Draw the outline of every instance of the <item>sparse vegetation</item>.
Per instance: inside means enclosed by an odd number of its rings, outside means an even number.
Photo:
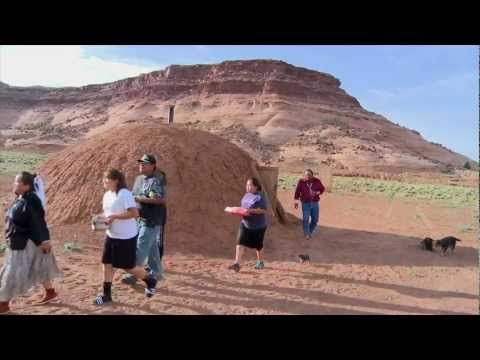
[[[43,155],[26,152],[8,151],[0,151],[0,175],[11,175],[17,173],[21,171],[33,171],[42,163],[47,159],[47,155]]]
[[[36,122],[28,123],[24,125],[19,129],[23,130],[44,130],[50,128],[51,128],[50,121],[39,121],[41,122]]]
[[[6,244],[0,244],[0,254],[5,252],[7,247]]]
[[[344,170],[340,171],[336,169],[333,173],[333,176],[344,177],[352,177],[368,178],[386,180],[390,181],[394,180],[399,181],[404,181],[404,175],[402,174],[381,173],[377,172],[364,172]]]
[[[298,175],[283,175],[279,177],[278,183],[278,187],[284,190],[291,188],[295,188],[299,178]]]
[[[64,244],[64,250],[70,252],[79,252],[83,249],[75,242],[68,242]]]
[[[464,233],[466,232],[470,232],[474,230],[473,226],[469,224],[463,224],[459,226],[459,228],[460,232]]]
[[[453,174],[455,173],[455,169],[453,165],[449,163],[450,164],[447,164],[445,168],[441,170],[443,173],[448,174]]]
[[[333,191],[337,193],[350,193],[370,195],[383,195],[389,197],[390,199],[397,198],[417,200],[442,202],[445,206],[454,207],[474,206],[478,203],[479,193],[478,188],[474,188],[457,186],[405,183],[394,181],[385,181],[372,179],[358,178],[334,177],[333,182]]]
[[[332,192],[337,193],[376,196],[383,196],[392,200],[395,198],[438,202],[448,207],[459,207],[474,206],[478,204],[479,194],[478,188],[432,184],[424,184],[382,180],[369,178],[355,177],[333,176],[333,188]],[[279,177],[278,188],[283,190],[294,189],[299,178],[298,175],[288,175],[284,174]]]
[[[464,165],[464,168],[468,170],[471,170],[472,168],[470,162],[467,161]]]

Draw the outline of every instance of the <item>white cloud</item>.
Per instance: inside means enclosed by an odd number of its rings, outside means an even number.
[[[138,65],[119,60],[107,60],[92,56],[87,56],[82,46],[71,45],[63,46],[26,45],[24,46],[0,46],[0,81],[13,86],[31,86],[36,85],[56,87],[69,86],[80,86],[110,82],[161,69],[163,65],[154,66]]]
[[[478,88],[477,87],[478,76],[473,72],[471,73],[462,73],[453,75],[447,78],[441,79],[436,81],[432,84],[430,88],[426,86],[427,89],[440,90],[446,90],[453,94],[460,94],[471,93],[472,89]],[[421,90],[425,90],[422,87]]]
[[[373,95],[381,100],[389,100],[395,97],[397,95],[393,92],[388,90],[382,89],[371,89],[367,91],[369,94]]]
[[[428,83],[424,83],[416,86],[400,88],[384,89],[371,89],[366,92],[371,95],[376,99],[380,101],[400,100],[404,100],[408,98],[422,97],[436,95],[446,95],[444,94],[454,95],[471,94],[472,88],[475,89],[476,79],[476,75],[472,73],[459,73],[440,79]]]
[[[193,48],[197,50],[204,51],[205,51],[209,50],[208,46],[204,45],[193,45]]]

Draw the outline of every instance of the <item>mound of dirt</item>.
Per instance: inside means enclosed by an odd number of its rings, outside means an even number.
[[[240,219],[224,214],[225,206],[238,206],[244,191],[246,178],[250,176],[258,176],[254,162],[249,155],[234,145],[214,135],[201,131],[165,125],[149,126],[128,124],[109,132],[97,135],[82,143],[74,145],[51,157],[39,171],[47,180],[46,196],[48,200],[48,220],[52,224],[88,223],[92,214],[101,212],[101,206],[103,193],[102,178],[103,172],[111,167],[119,169],[126,174],[127,184],[131,187],[138,172],[137,160],[144,152],[157,156],[158,167],[166,172],[167,178],[168,215],[167,238],[198,239],[192,251],[201,246],[214,247],[227,238],[231,246]]]

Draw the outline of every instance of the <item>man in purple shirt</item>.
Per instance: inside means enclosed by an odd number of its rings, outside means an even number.
[[[310,169],[305,170],[303,178],[298,181],[294,196],[295,202],[294,207],[298,210],[299,201],[300,199],[302,205],[303,223],[303,228],[305,239],[307,240],[311,239],[319,219],[319,207],[320,195],[324,193],[325,189],[320,179],[314,177],[313,171]],[[298,256],[302,263],[311,259],[308,254],[302,254]]]

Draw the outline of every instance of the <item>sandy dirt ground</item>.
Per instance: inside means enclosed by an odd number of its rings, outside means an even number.
[[[56,284],[61,297],[56,303],[34,306],[31,302],[43,294],[40,286],[25,296],[15,299],[11,306],[13,314],[140,314],[151,315],[174,314],[430,314],[478,314],[479,285],[477,228],[463,233],[458,225],[473,222],[473,209],[449,208],[393,199],[360,197],[327,193],[321,200],[320,230],[307,246],[302,239],[299,219],[288,225],[277,225],[268,230],[265,245],[266,269],[254,270],[254,252],[247,252],[241,271],[237,274],[226,269],[234,255],[235,238],[231,238],[231,248],[227,248],[216,257],[197,251],[186,250],[185,241],[171,235],[166,239],[165,280],[159,283],[157,294],[151,299],[144,298],[143,285],[132,287],[120,283],[121,272],[116,273],[113,290],[114,303],[100,307],[93,305],[92,301],[102,285],[100,259],[103,235],[90,231],[87,225],[59,226],[51,227],[57,258],[65,277]],[[425,236],[438,237],[454,235],[462,239],[454,254],[445,257],[418,249],[416,244]],[[293,210],[292,192],[283,191],[278,194],[285,208],[298,218],[301,212]],[[308,245],[312,263],[298,264],[296,256],[304,250]],[[11,179],[0,178],[1,196],[4,200],[11,187]],[[82,250],[70,252],[64,249],[64,243],[78,241]],[[1,265],[6,255],[0,255]]]

